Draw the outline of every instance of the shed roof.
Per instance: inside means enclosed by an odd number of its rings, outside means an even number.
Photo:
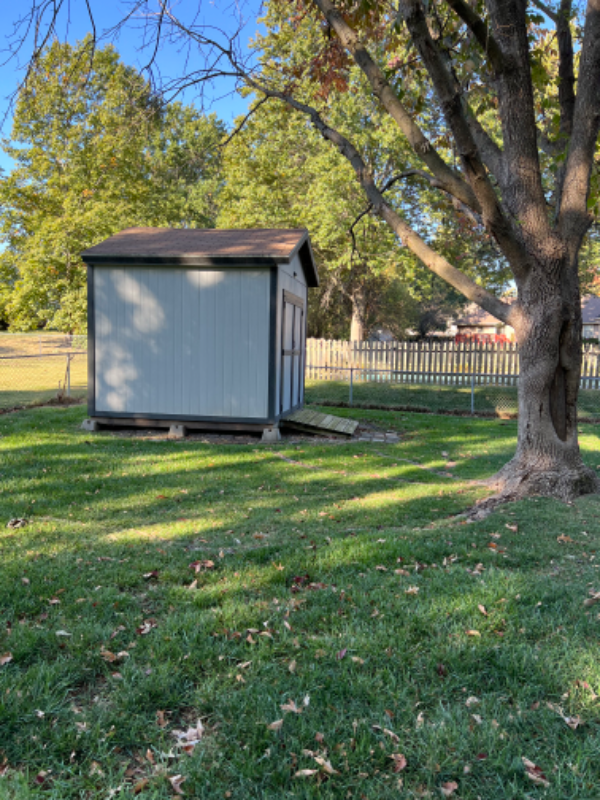
[[[298,252],[309,287],[319,286],[319,279],[310,244],[308,233],[305,229],[238,229],[234,230],[208,229],[144,228],[139,227],[126,229],[83,252],[81,257],[86,264],[95,265],[112,263],[149,265],[153,264],[203,266],[273,266],[279,263],[289,263]]]

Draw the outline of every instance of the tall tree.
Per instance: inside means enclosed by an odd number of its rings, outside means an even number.
[[[298,0],[291,12],[289,4],[274,0],[282,21],[271,40],[310,25],[322,35],[321,51],[304,65],[274,59],[262,75],[246,70],[225,46],[219,49],[257,93],[280,100],[304,116],[350,163],[372,209],[425,266],[498,319],[513,326],[520,347],[519,417],[517,453],[493,481],[503,499],[536,493],[568,499],[600,488],[595,473],[582,462],[577,436],[577,403],[581,366],[581,311],[578,256],[598,205],[597,148],[600,120],[600,0],[589,0],[580,20],[575,20],[572,0],[561,0],[556,10],[534,0],[547,16],[541,16],[524,0],[478,0],[472,4],[459,0],[400,0],[398,6],[366,0]],[[347,88],[351,64],[359,67],[372,93],[420,162],[420,177],[465,211],[475,227],[481,225],[503,254],[517,288],[517,300],[510,305],[488,291],[430,245],[371,169],[359,143],[330,120],[328,97]],[[173,24],[204,46],[217,46],[205,34],[172,18]],[[303,92],[305,75],[321,86],[320,101],[315,102]],[[554,52],[546,52],[548,18],[556,26]],[[433,109],[438,110],[439,130],[426,129]],[[427,83],[427,93],[411,94],[411,84]],[[499,118],[498,135],[488,123],[493,114]],[[551,70],[541,55],[542,50],[552,64]],[[457,160],[447,157],[448,146]]]
[[[184,78],[187,83],[231,73],[261,96],[278,99],[305,117],[349,162],[372,210],[427,268],[501,321],[513,325],[520,346],[519,423],[516,455],[494,479],[503,499],[538,493],[568,500],[600,487],[594,472],[583,464],[577,438],[577,403],[581,366],[581,313],[578,255],[598,208],[598,136],[600,129],[600,0],[588,0],[580,11],[571,0],[558,0],[551,6],[541,0],[401,0],[396,4],[366,0],[270,0],[269,8],[278,9],[281,21],[270,40],[300,38],[308,28],[322,37],[318,55],[291,63],[275,53],[266,70],[245,62],[231,37],[175,17],[165,4],[155,17],[157,38],[168,29],[205,53],[204,64]],[[379,176],[373,173],[363,148],[329,118],[332,94],[347,91],[350,65],[359,67],[373,98],[394,123],[397,137],[407,143],[419,165],[418,179],[464,212],[475,229],[482,228],[495,242],[510,269],[517,289],[517,300],[510,305],[487,290],[429,243]],[[305,80],[311,81],[321,91],[305,95]],[[137,0],[136,9],[146,7],[146,0]],[[489,120],[499,118],[498,132]],[[264,41],[266,58],[271,43]]]
[[[75,46],[55,42],[44,52],[19,95],[16,106],[11,141],[3,146],[17,166],[0,181],[0,231],[6,247],[0,258],[0,302],[4,307],[4,314],[13,329],[34,329],[42,325],[71,332],[86,330],[86,272],[79,255],[83,250],[124,227],[135,225],[214,225],[216,196],[219,186],[219,157],[217,145],[225,130],[214,117],[206,118],[178,103],[164,109],[146,81],[137,71],[124,65],[112,46],[96,50],[90,37]]]

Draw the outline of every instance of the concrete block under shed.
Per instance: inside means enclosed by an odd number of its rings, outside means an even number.
[[[99,427],[98,422],[93,419],[88,418],[83,421],[81,425],[81,429],[86,431],[93,432],[97,431]]]
[[[264,443],[272,443],[277,442],[281,440],[281,433],[278,427],[273,427],[269,428],[265,428],[262,433],[261,442]]]

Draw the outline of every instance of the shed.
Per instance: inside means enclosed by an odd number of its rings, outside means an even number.
[[[113,424],[258,431],[277,427],[280,420],[303,406],[307,299],[307,288],[318,286],[319,281],[307,231],[279,229],[223,230],[151,228],[130,228],[85,251],[81,256],[88,269],[88,411],[91,425]]]

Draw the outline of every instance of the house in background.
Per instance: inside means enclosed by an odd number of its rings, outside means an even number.
[[[515,341],[515,335],[512,327],[503,323],[475,304],[471,304],[466,307],[464,314],[458,318],[451,328],[457,342],[468,341],[479,343],[505,343]]]
[[[582,311],[583,333],[583,338],[588,339],[593,338],[600,339],[600,297],[593,295],[587,295],[582,298]]]
[[[471,304],[465,308],[465,313],[452,325],[452,331],[457,341],[471,341],[481,343],[515,342],[515,335],[512,327],[503,323],[476,305]],[[582,297],[581,303],[582,307],[583,339],[600,339],[600,297],[590,294]]]

